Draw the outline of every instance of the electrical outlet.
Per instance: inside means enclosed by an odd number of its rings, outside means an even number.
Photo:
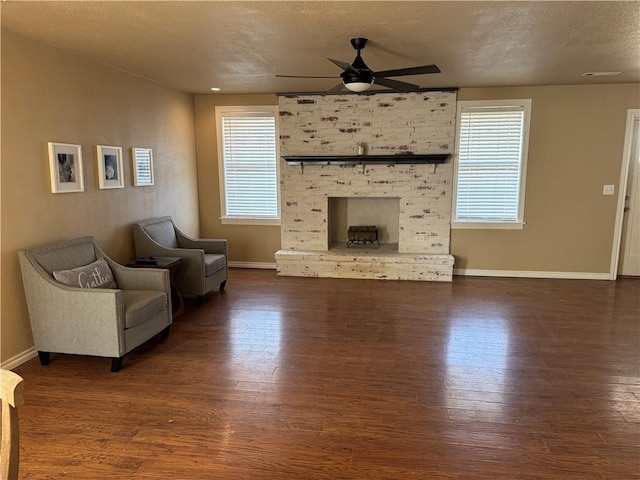
[[[426,241],[426,237],[423,235],[416,235],[416,237],[415,237],[417,242],[424,242]]]
[[[614,195],[615,191],[615,185],[604,185],[603,188],[603,195]]]

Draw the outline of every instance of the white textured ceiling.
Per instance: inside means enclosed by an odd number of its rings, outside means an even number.
[[[257,93],[325,91],[339,83],[339,69],[325,58],[330,57],[351,63],[356,55],[348,39],[361,36],[371,40],[361,54],[371,70],[384,70],[436,63],[443,73],[397,78],[427,87],[469,87],[640,82],[640,1],[505,2],[415,1],[202,1],[10,1],[2,2],[0,12],[3,28],[37,39],[94,60],[188,93],[208,93],[213,85],[222,88],[222,93]],[[274,74],[335,75],[335,79],[277,79]],[[587,78],[580,75],[588,71],[622,71],[618,77]]]

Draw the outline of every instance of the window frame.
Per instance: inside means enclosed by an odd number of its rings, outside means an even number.
[[[281,220],[280,179],[279,126],[278,122],[279,118],[277,105],[261,105],[257,106],[215,106],[218,161],[218,178],[220,198],[220,209],[221,215],[219,218],[222,224],[253,225],[281,225]],[[256,216],[228,216],[226,204],[226,176],[224,154],[222,118],[226,116],[233,116],[233,114],[242,114],[240,116],[272,116],[274,119],[275,133],[274,137],[275,149],[276,185],[276,200],[277,216],[272,218],[268,218]]]
[[[451,222],[451,229],[523,229],[525,224],[524,217],[524,211],[526,191],[526,183],[529,143],[531,111],[532,99],[504,99],[502,100],[492,100],[458,101],[457,105],[456,128],[456,140],[454,156],[453,185]],[[516,221],[498,221],[494,220],[484,221],[471,221],[457,220],[456,216],[458,181],[460,131],[462,114],[466,110],[475,109],[479,111],[493,109],[504,109],[509,107],[523,109],[522,143],[520,163],[520,175],[518,189],[518,211]]]

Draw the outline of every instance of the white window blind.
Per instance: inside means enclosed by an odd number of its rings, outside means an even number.
[[[277,219],[279,217],[276,139],[276,120],[273,112],[223,112],[219,117],[220,121],[221,145],[223,172],[223,216],[227,218]]]
[[[461,106],[459,114],[454,222],[497,223],[511,223],[522,222],[524,180],[528,123],[528,103],[509,105],[489,105]]]

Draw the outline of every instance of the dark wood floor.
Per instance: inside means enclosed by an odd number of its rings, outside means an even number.
[[[35,358],[14,370],[25,378],[26,405],[21,408],[21,479],[303,479],[509,479],[616,480],[640,478],[640,280],[588,281],[472,278],[456,277],[452,283],[280,278],[273,271],[232,270],[225,294],[216,293],[175,321],[170,337],[163,343],[155,339],[127,356],[121,372],[111,374],[109,359],[54,355],[50,367],[41,367]]]

